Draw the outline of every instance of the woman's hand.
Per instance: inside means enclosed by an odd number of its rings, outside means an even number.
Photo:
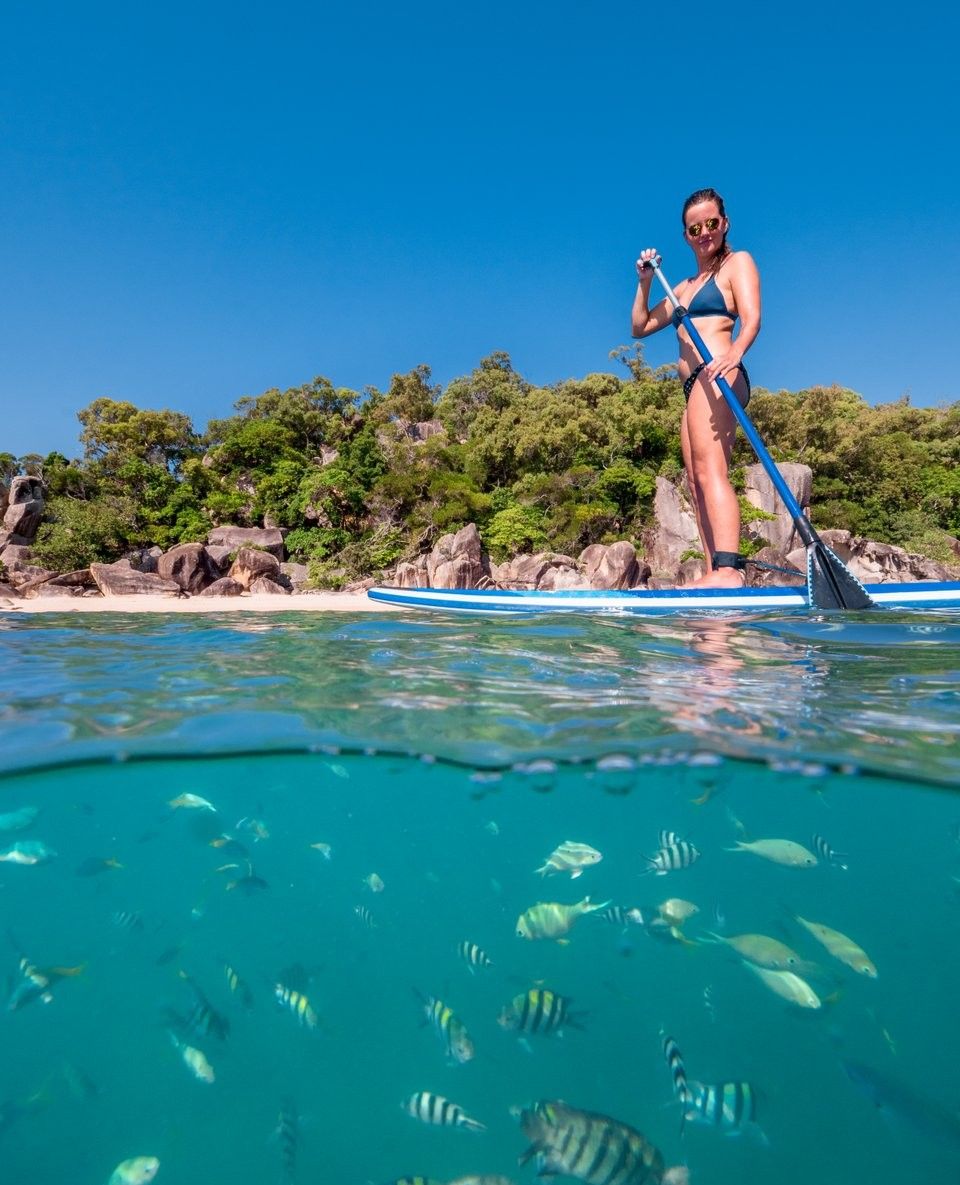
[[[661,262],[661,258],[655,249],[648,248],[642,251],[636,263],[637,272],[640,280],[648,282],[652,280],[654,273],[652,262],[659,266]]]
[[[736,370],[742,360],[742,355],[734,344],[730,349],[716,356],[704,369],[704,374],[709,381],[713,381],[719,377],[727,377]]]

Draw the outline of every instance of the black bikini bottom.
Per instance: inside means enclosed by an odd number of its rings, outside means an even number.
[[[683,383],[684,400],[689,401],[694,385],[701,372],[707,364],[701,362]],[[737,368],[742,374],[745,380],[747,389],[745,396],[742,396],[730,385],[742,407],[746,408],[750,400],[751,394],[751,386],[747,371],[743,364],[739,363]]]

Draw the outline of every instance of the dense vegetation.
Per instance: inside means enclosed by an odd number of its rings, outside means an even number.
[[[38,562],[62,571],[117,557],[136,547],[203,540],[212,525],[283,526],[290,557],[309,562],[314,582],[333,587],[427,549],[439,535],[476,521],[494,558],[542,548],[575,555],[587,544],[629,537],[640,545],[651,522],[655,478],[677,478],[682,468],[678,430],[684,401],[674,366],[651,370],[636,347],[613,352],[625,375],[602,373],[540,387],[525,381],[502,352],[486,357],[473,372],[439,389],[426,365],[393,377],[388,391],[337,389],[322,377],[303,386],[239,399],[235,414],[196,431],[188,416],[178,412],[141,410],[130,403],[100,397],[79,413],[83,458],[0,453],[0,481],[22,472],[40,475],[48,488],[48,510],[35,547]],[[841,527],[938,558],[947,558],[946,536],[960,533],[960,403],[934,410],[914,408],[905,400],[873,408],[851,390],[819,387],[795,393],[756,391],[750,415],[776,459],[802,461],[814,471],[812,519],[819,528]],[[408,426],[435,420],[444,430],[415,441]],[[735,471],[755,459],[741,439],[734,459]]]

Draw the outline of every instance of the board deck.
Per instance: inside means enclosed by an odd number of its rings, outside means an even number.
[[[402,588],[379,586],[368,590],[368,597],[377,602],[401,607],[488,614],[510,614],[538,612],[611,612],[650,615],[711,612],[766,612],[776,610],[809,610],[806,586],[732,589],[610,590],[573,590],[541,591]],[[894,610],[960,608],[960,582],[914,582],[865,585],[866,590],[877,606]]]

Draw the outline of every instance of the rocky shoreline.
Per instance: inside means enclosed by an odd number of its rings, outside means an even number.
[[[109,601],[115,608],[136,606],[138,597],[167,602],[200,598],[220,604],[234,600],[260,605],[290,597],[312,598],[314,607],[356,606],[366,588],[378,583],[407,587],[535,589],[623,589],[679,587],[696,579],[703,571],[695,522],[684,487],[658,477],[654,504],[655,525],[643,540],[590,545],[575,557],[549,552],[517,556],[497,565],[485,550],[479,529],[472,523],[442,538],[416,558],[400,563],[380,579],[367,578],[336,594],[309,591],[307,566],[286,561],[283,529],[216,526],[203,542],[183,543],[166,551],[150,546],[116,561],[61,574],[36,565],[32,546],[44,514],[43,484],[37,477],[14,477],[8,492],[0,487],[0,595],[12,603],[77,599]],[[762,465],[747,467],[744,498],[758,510],[758,518],[744,523],[744,534],[756,549],[752,558],[765,566],[749,566],[747,584],[803,584],[806,554],[788,514],[777,506],[778,498]],[[960,579],[960,541],[953,540],[957,563],[947,565],[835,529],[820,535],[860,580],[871,583]],[[783,477],[805,511],[810,507],[811,470],[805,465],[783,464]]]

